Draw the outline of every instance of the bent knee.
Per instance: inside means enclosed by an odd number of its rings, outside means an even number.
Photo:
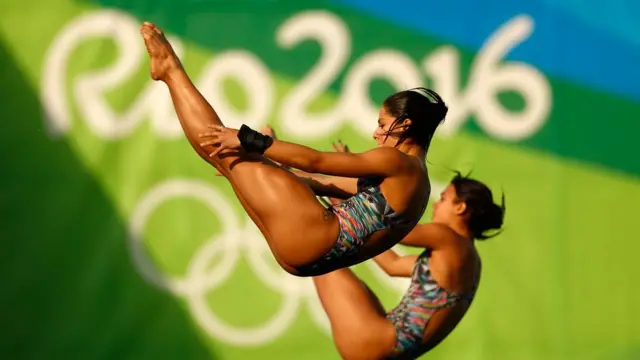
[[[391,351],[395,342],[395,333],[391,334],[383,329],[379,329],[375,326],[362,326],[353,328],[347,333],[342,331],[334,334],[334,342],[338,351],[343,359],[348,360],[362,360],[381,359],[386,358]]]

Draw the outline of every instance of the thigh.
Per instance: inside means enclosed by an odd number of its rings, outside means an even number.
[[[344,359],[369,359],[382,357],[389,353],[395,342],[395,328],[386,318],[386,313],[383,306],[375,294],[349,269],[342,269],[314,278],[314,282],[320,299],[330,321],[335,344]]]
[[[247,212],[253,213],[254,222],[259,222],[264,234],[269,237],[270,245],[283,262],[294,268],[300,268],[307,267],[321,260],[331,249],[337,241],[340,231],[339,222],[335,214],[329,211],[320,204],[310,187],[290,172],[270,164],[249,162],[237,163],[231,172],[230,180],[239,198],[243,198],[243,205]]]

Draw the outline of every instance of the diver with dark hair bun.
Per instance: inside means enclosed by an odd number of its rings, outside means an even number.
[[[349,268],[342,268],[327,274],[313,277],[318,294],[330,322],[334,341],[341,356],[346,360],[373,359],[414,359],[431,350],[449,335],[467,312],[479,285],[481,270],[480,257],[475,247],[475,240],[485,240],[499,234],[503,225],[505,210],[504,194],[500,205],[494,203],[492,192],[484,183],[457,172],[434,205],[432,223],[416,225],[400,242],[405,245],[424,249],[418,256],[399,256],[394,250],[388,250],[372,258],[388,275],[396,277],[411,277],[411,282],[400,303],[389,312],[385,311],[376,295]],[[324,177],[293,170],[300,179],[306,181],[327,207],[338,206],[345,201],[325,196],[337,181],[334,177]],[[349,152],[346,145],[339,141],[332,146],[336,152]],[[276,139],[274,130],[268,126],[261,131]]]
[[[378,147],[362,153],[339,153],[318,151],[302,145],[276,140],[244,125],[238,130],[225,127],[218,114],[195,87],[162,31],[152,23],[143,23],[140,30],[150,58],[151,77],[166,84],[185,135],[196,152],[230,182],[240,203],[264,236],[276,260],[285,271],[298,276],[315,276],[359,263],[379,254],[397,244],[418,222],[423,215],[430,197],[430,183],[425,161],[428,148],[437,127],[443,122],[448,110],[443,100],[433,90],[418,88],[402,91],[389,97],[380,109],[377,128],[373,135]],[[327,209],[318,202],[310,186],[290,172],[286,167],[302,170],[311,173],[334,175],[335,182],[327,195],[346,201]]]
[[[415,359],[432,349],[445,339],[463,318],[469,308],[479,286],[481,270],[481,260],[475,246],[475,240],[485,240],[499,234],[503,224],[505,209],[504,194],[500,205],[494,203],[492,192],[484,183],[457,173],[442,193],[439,200],[433,204],[434,210],[431,223],[417,225],[400,243],[412,247],[425,248],[419,255],[401,256],[392,250],[388,250],[372,259],[389,275],[396,277],[411,277],[411,282],[400,303],[388,312],[384,310],[378,298],[350,269],[344,268],[313,278],[318,294],[330,321],[335,344],[342,358],[347,360],[370,359]]]

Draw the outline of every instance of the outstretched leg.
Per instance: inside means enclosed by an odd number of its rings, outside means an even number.
[[[199,146],[199,135],[208,131],[207,125],[222,125],[219,116],[193,84],[166,38],[157,27],[149,23],[143,23],[141,30],[151,61],[151,75],[153,79],[162,81],[168,86],[174,106],[182,127],[192,146],[200,156],[211,164],[230,181],[244,208],[262,231],[279,263],[288,265],[283,268],[292,273],[297,273],[290,268],[297,268],[314,263],[327,253],[336,242],[339,232],[339,226],[337,218],[320,204],[309,187],[292,174],[274,165],[263,157],[243,152],[228,154],[218,157],[209,157],[206,151]]]
[[[313,278],[321,302],[330,321],[335,344],[342,357],[348,360],[360,360],[381,359],[390,353],[395,342],[395,328],[385,317],[385,312],[379,300],[371,290],[349,268],[344,268]]]

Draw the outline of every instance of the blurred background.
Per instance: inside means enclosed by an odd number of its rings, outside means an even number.
[[[328,151],[338,138],[358,152],[372,147],[379,103],[395,91],[423,84],[438,91],[451,107],[446,123],[438,132],[428,155],[435,196],[453,175],[449,168],[469,173],[493,187],[495,199],[506,193],[506,224],[504,234],[477,245],[484,260],[483,279],[474,306],[451,336],[424,359],[537,359],[640,360],[640,312],[638,210],[640,199],[640,146],[636,140],[640,129],[640,2],[611,0],[597,6],[578,0],[455,0],[444,1],[318,0],[0,0],[0,276],[0,359],[284,359],[338,359],[325,317],[310,280],[288,276],[276,266],[260,234],[242,210],[228,183],[194,153],[182,134],[165,87],[149,79],[147,57],[137,28],[143,20],[154,22],[168,33],[193,80],[231,128],[246,123],[258,129],[269,123],[281,138]],[[398,301],[408,282],[384,276],[373,262],[355,268],[389,308]]]

